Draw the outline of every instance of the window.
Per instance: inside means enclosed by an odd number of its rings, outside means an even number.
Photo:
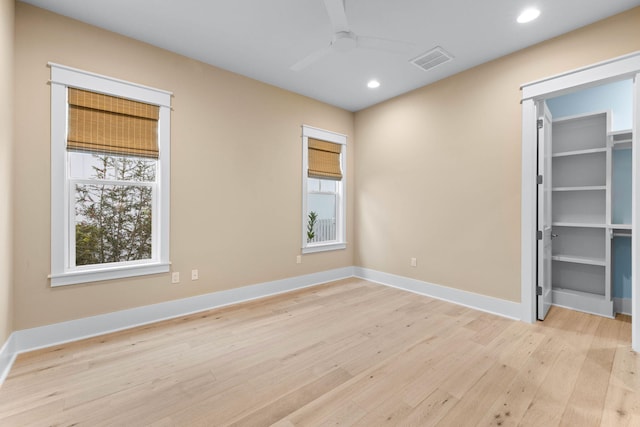
[[[51,286],[57,286],[167,272],[169,268],[169,231],[170,93],[50,63],[51,70],[51,174],[51,227]]]
[[[303,174],[302,185],[303,189],[302,248],[303,253],[342,249],[346,247],[345,213],[346,141],[346,136],[332,132],[303,125]]]

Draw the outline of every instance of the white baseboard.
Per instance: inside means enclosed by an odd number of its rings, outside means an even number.
[[[0,351],[0,385],[2,383],[18,354],[39,349],[131,328],[225,306],[292,291],[320,284],[354,276],[353,266],[336,269],[217,292],[135,308],[17,331],[13,332]]]
[[[552,304],[556,306],[610,318],[613,318],[614,308],[613,300],[606,300],[604,296],[585,292],[571,290],[567,289],[558,288],[552,290]]]
[[[632,313],[632,298],[613,298],[614,312],[622,314],[631,315]]]
[[[3,383],[16,357],[15,347],[14,343],[14,339],[15,333],[12,333],[4,344],[0,350],[0,385]]]
[[[409,278],[360,267],[354,267],[356,277],[400,289],[442,300],[474,309],[485,312],[516,320],[521,320],[521,306],[520,302],[514,302],[470,292],[426,282],[415,279]]]

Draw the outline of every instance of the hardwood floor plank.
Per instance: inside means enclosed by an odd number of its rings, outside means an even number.
[[[617,346],[610,377],[601,425],[631,426],[640,425],[640,391],[640,361],[637,356],[630,348],[631,325],[629,316],[619,316],[620,323]]]
[[[599,426],[602,415],[614,357],[617,347],[618,331],[619,325],[614,322],[601,321],[589,348],[579,376],[562,418],[561,425]]]
[[[498,362],[494,362],[492,366],[485,372],[465,394],[454,408],[455,410],[450,411],[436,426],[475,426],[487,411],[501,395],[516,375],[517,371],[505,364]]]
[[[352,378],[352,376],[342,369],[335,369],[325,375],[290,392],[282,396],[277,396],[275,400],[259,408],[250,408],[247,414],[242,414],[235,420],[233,420],[227,425],[237,427],[241,426],[262,425],[269,425],[277,422],[299,408],[323,395]]]
[[[437,389],[416,405],[414,409],[410,412],[402,423],[409,426],[433,427],[437,425],[443,417],[453,410],[459,401],[453,396],[441,390]]]
[[[576,383],[585,356],[562,343],[560,352],[548,373],[544,378],[540,386],[529,404],[521,421],[521,425],[526,426],[535,426],[542,425],[551,427],[560,425],[560,420]]]
[[[552,337],[548,337],[544,340],[534,340],[538,345],[522,365],[513,381],[506,388],[504,393],[486,412],[479,424],[489,426],[493,425],[506,427],[519,425],[535,395],[559,355],[561,344]]]
[[[604,407],[601,426],[612,426],[628,427],[640,425],[640,398],[638,391],[629,389],[615,385],[610,385]]]

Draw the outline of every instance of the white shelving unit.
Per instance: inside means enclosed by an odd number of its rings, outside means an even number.
[[[610,118],[607,111],[561,119],[553,122],[552,153],[552,222],[554,235],[552,257],[552,292],[554,304],[609,317],[613,316],[613,302],[611,292],[611,245],[610,240],[611,204],[611,153],[613,142],[608,136]]]

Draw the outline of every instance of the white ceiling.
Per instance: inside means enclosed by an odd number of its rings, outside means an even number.
[[[323,0],[30,0],[26,2],[151,44],[351,111],[356,111],[504,55],[640,5],[640,0],[346,0],[345,8],[351,31],[359,35],[411,42],[412,46],[403,54],[361,49],[327,55],[299,72],[291,71],[291,66],[311,53],[329,45],[334,32]],[[455,59],[426,73],[407,61],[439,45],[453,55]],[[527,24],[517,24],[516,16],[528,6],[536,6],[543,12],[537,20]],[[373,91],[365,86],[370,78],[377,78],[382,85]]]

